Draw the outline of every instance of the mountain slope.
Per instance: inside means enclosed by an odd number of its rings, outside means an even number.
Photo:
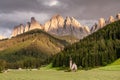
[[[69,58],[72,57],[74,63],[75,61],[78,66],[82,66],[84,68],[99,66],[103,66],[114,61],[118,58],[120,57],[120,34],[119,36],[120,32],[120,20],[118,21],[117,21],[113,23],[107,25],[103,28],[92,34],[88,36],[82,40],[80,40],[80,42],[73,44],[73,45],[66,48],[61,52],[55,56],[55,58],[53,60],[53,67],[64,66],[69,66]]]
[[[6,61],[10,68],[23,67],[32,67],[30,66],[36,67],[40,66],[42,64],[47,64],[45,63],[44,63],[49,57],[61,51],[64,47],[68,45],[68,43],[66,41],[58,39],[52,36],[45,32],[38,29],[36,29],[25,33],[12,38],[7,40],[4,40],[0,41],[0,59],[2,59]]]

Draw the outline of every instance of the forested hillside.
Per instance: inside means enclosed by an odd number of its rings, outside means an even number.
[[[75,62],[78,66],[79,67],[87,68],[89,67],[104,66],[114,61],[120,57],[120,21],[116,21],[116,22],[106,25],[105,27],[92,34],[81,40],[77,43],[76,43],[71,46],[66,47],[63,51],[56,55],[53,60],[53,67],[61,67],[63,66],[68,67],[69,65],[69,60],[71,56],[73,60],[73,62]]]
[[[32,68],[41,67],[39,66],[44,65],[48,63],[49,62],[49,58],[55,54],[59,52],[63,49],[65,49],[63,48],[69,44],[66,41],[58,39],[41,30],[37,29],[35,30],[33,30],[17,36],[7,40],[4,40],[0,41],[0,66],[3,66],[7,68],[20,68],[18,67],[25,68]]]

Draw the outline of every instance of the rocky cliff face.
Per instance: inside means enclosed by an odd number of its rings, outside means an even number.
[[[108,20],[108,23],[111,23],[115,21],[114,17],[112,16],[110,16]]]
[[[38,29],[42,29],[42,26],[38,21],[37,22],[33,16],[31,19],[30,27],[29,30]]]
[[[111,23],[117,20],[120,20],[120,14],[119,12],[116,16],[116,18],[115,18],[112,16],[110,16],[108,20],[103,19],[105,18],[100,18],[97,24],[96,22],[95,25],[93,25],[90,31],[91,31],[91,33],[95,32],[96,31],[101,28],[102,28],[106,25]]]
[[[71,35],[79,39],[81,39],[89,34],[94,32],[98,30],[99,29],[103,28],[104,26],[113,22],[117,20],[120,20],[120,14],[119,12],[116,16],[116,18],[115,18],[112,16],[110,16],[108,20],[103,19],[105,18],[100,18],[98,21],[98,23],[96,23],[92,26],[91,30],[87,27],[89,26],[84,26],[79,23],[75,18],[71,17],[66,17],[65,20],[62,16],[58,15],[53,16],[50,20],[45,23],[43,27],[34,17],[31,18],[31,22],[29,22],[25,25],[27,26],[25,26],[22,24],[19,25],[14,27],[12,34],[12,37],[16,36],[25,32],[35,29],[41,29],[51,34],[60,36],[64,36]]]
[[[12,37],[14,37],[25,32],[35,29],[42,29],[42,26],[38,21],[37,22],[33,16],[31,19],[31,22],[29,22],[25,25],[27,26],[25,26],[22,24],[19,25],[14,27],[12,34]]]
[[[89,28],[86,26],[81,25],[75,18],[71,17],[66,17],[65,20],[62,16],[58,15],[53,16],[49,21],[47,21],[44,25],[44,27],[36,21],[34,17],[31,18],[31,22],[28,22],[24,28],[24,25],[21,24],[15,27],[14,28],[13,32],[12,33],[12,37],[16,36],[25,32],[35,29],[41,29],[51,34],[60,36],[64,36],[71,35],[79,39],[81,39],[85,36],[87,36],[90,32]]]
[[[30,27],[30,22],[26,22],[28,23],[26,24],[24,32],[25,32],[29,31]]]
[[[98,30],[99,29],[103,28],[106,24],[106,22],[104,18],[100,18],[98,21],[98,23],[95,23],[92,27],[90,31],[92,32],[90,33],[92,33]]]
[[[84,30],[85,29],[87,33],[90,33],[90,30],[88,26],[84,26]]]
[[[52,17],[49,21],[44,24],[44,29],[47,33],[48,32],[55,34],[59,32],[60,28],[62,28],[64,25],[64,21],[63,17],[59,15],[56,15]],[[58,31],[57,32],[57,30],[58,30]]]
[[[86,25],[85,27],[80,24],[75,18],[71,17],[67,17],[66,16],[65,21],[63,17],[59,15],[56,15],[52,17],[49,21],[45,23],[44,28],[45,31],[51,34],[57,35],[61,36],[72,35],[80,39],[81,39],[85,36],[89,34],[89,29]]]
[[[119,12],[116,16],[117,19],[120,20],[120,14]]]
[[[98,22],[98,26],[101,28],[105,26],[105,19],[104,18],[100,18]]]
[[[24,25],[22,24],[19,25],[14,27],[12,34],[13,37],[18,35],[24,33]]]

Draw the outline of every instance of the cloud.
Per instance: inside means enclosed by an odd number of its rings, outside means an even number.
[[[43,23],[50,19],[54,14],[59,14],[63,16],[63,17],[70,16],[74,17],[82,23],[82,24],[90,26],[96,21],[93,20],[97,20],[101,17],[107,18],[111,15],[115,16],[119,11],[120,13],[120,0],[2,0],[0,3],[0,34],[3,34],[1,33],[6,32],[6,34],[10,35],[10,30],[16,25],[21,24],[19,23],[24,23],[24,24],[28,21],[30,21],[30,19],[32,16],[36,17],[37,20],[41,23]]]
[[[47,6],[53,7],[54,6],[60,6],[62,4],[57,0],[46,0],[46,2],[45,0],[43,4]]]
[[[30,20],[31,17],[35,17],[40,23],[42,23],[49,19],[50,15],[46,13],[41,13],[27,12],[15,12],[11,13],[10,14],[8,13],[2,13],[0,14],[0,18],[1,20],[0,21],[4,21],[8,22],[6,21],[11,22],[9,21],[19,23],[23,23]]]
[[[11,35],[11,32],[14,26],[21,24],[21,23],[25,25],[29,20],[30,22],[31,17],[35,17],[37,21],[40,21],[38,22],[42,24],[46,22],[45,21],[49,20],[49,19],[51,15],[46,13],[41,13],[27,12],[14,12],[12,13],[1,13],[0,16],[0,24],[1,22],[0,27],[0,35],[2,35],[7,36],[7,37]]]

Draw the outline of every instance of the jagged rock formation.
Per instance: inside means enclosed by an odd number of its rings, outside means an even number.
[[[119,12],[116,16],[116,19],[112,16],[109,17],[108,21],[104,21],[106,20],[104,18],[100,18],[97,25],[97,23],[95,23],[95,25],[93,25],[90,31],[91,31],[91,33],[95,32],[96,31],[101,28],[102,28],[106,25],[118,20],[120,20],[120,14]]]
[[[30,27],[30,22],[28,22],[25,27],[24,33],[25,32],[29,31]]]
[[[64,36],[68,35],[73,36],[79,39],[81,39],[85,36],[87,36],[90,32],[89,28],[86,26],[81,25],[75,18],[71,17],[67,17],[66,16],[65,21],[63,17],[59,15],[56,15],[52,17],[49,21],[44,24],[44,27],[42,27],[42,25],[37,22],[39,21],[36,21],[34,17],[31,18],[31,22],[28,22],[25,27],[22,25],[22,24],[15,27],[14,28],[13,32],[12,33],[12,37],[16,36],[25,32],[35,29],[41,29],[51,34],[60,36]]]
[[[12,34],[13,37],[18,35],[24,33],[24,25],[22,24],[19,25],[14,27]]]
[[[14,37],[25,32],[35,29],[42,29],[42,26],[38,21],[37,22],[33,16],[31,19],[31,22],[29,22],[25,25],[27,26],[25,26],[22,24],[19,25],[14,27],[12,34],[12,37]]]
[[[33,17],[31,18],[31,22],[28,22],[24,28],[24,25],[23,24],[17,25],[19,26],[14,27],[14,29],[12,33],[12,37],[16,36],[25,32],[35,29],[41,29],[51,34],[61,36],[73,36],[79,39],[81,39],[86,36],[98,30],[99,29],[103,28],[104,26],[113,22],[117,20],[120,20],[120,13],[118,13],[116,17],[116,18],[115,20],[113,16],[110,16],[108,20],[103,19],[105,18],[100,18],[97,24],[96,22],[91,29],[91,30],[87,27],[89,26],[84,26],[79,23],[75,18],[71,17],[66,17],[65,20],[62,16],[58,15],[53,16],[50,20],[45,23],[43,27],[38,21],[35,21],[37,20]]]
[[[109,23],[111,23],[115,21],[114,17],[112,16],[110,16],[108,22]]]
[[[31,18],[31,22],[28,22],[25,27],[22,25],[22,24],[15,27],[14,28],[13,32],[12,33],[12,37],[16,36],[25,32],[35,29],[41,29],[51,34],[61,36],[73,36],[79,39],[81,39],[85,36],[87,36],[90,32],[89,28],[86,26],[81,25],[75,18],[71,17],[67,17],[66,16],[65,21],[63,17],[59,15],[56,15],[52,17],[49,21],[44,24],[44,27],[42,27],[42,25],[37,22],[39,21],[36,21],[34,17]]]
[[[56,31],[58,28],[62,28],[64,25],[64,21],[63,17],[59,15],[57,15],[53,16],[50,20],[51,21],[46,22],[44,26],[44,30],[47,32],[50,32],[53,33],[51,32],[56,33],[58,32]]]
[[[90,33],[90,30],[88,26],[84,26],[84,30],[85,29],[87,33]]]
[[[71,35],[75,36],[77,38],[81,39],[85,36],[89,34],[89,28],[86,27],[88,26],[85,27],[80,24],[77,20],[72,17],[66,17],[65,21],[63,17],[59,15],[56,15],[52,17],[49,21],[45,23],[44,28],[45,31],[51,34],[62,36]]]
[[[42,27],[40,23],[36,21],[34,17],[31,18],[30,29],[28,30],[38,29],[42,29]]]
[[[100,18],[98,22],[98,26],[101,28],[105,26],[105,19],[104,18]]]
[[[120,13],[118,13],[116,17],[119,21],[120,19]]]
[[[92,33],[98,30],[99,29],[103,28],[106,24],[105,19],[104,18],[100,18],[98,21],[98,25],[96,22],[92,27],[90,31],[92,32],[90,33]]]

